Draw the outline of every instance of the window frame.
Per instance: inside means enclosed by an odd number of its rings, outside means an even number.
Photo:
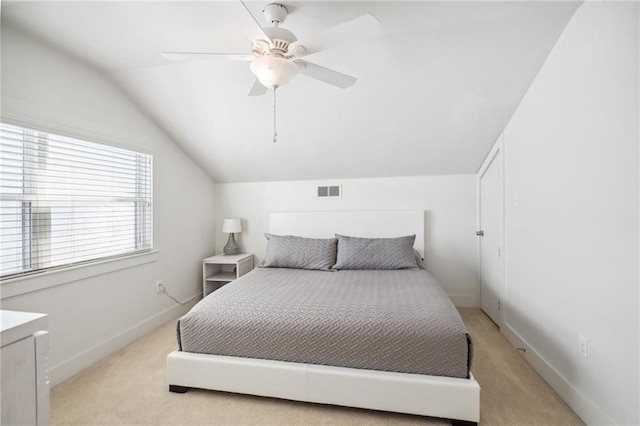
[[[116,255],[81,261],[55,266],[12,274],[0,278],[0,300],[40,289],[67,283],[94,276],[157,261],[159,251],[155,247],[155,227],[154,223],[155,209],[155,189],[154,185],[155,167],[155,157],[153,151],[136,143],[115,139],[98,134],[90,132],[37,121],[2,112],[0,122],[12,126],[16,126],[41,132],[79,140],[147,155],[151,157],[150,177],[149,236],[149,247],[144,249]],[[33,281],[33,285],[25,285],[24,281]],[[20,289],[13,286],[19,283],[23,287]],[[28,207],[23,205],[23,210]]]

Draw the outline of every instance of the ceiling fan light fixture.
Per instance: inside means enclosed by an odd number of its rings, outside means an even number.
[[[300,69],[298,65],[293,62],[286,59],[270,56],[258,58],[251,63],[250,68],[253,74],[257,77],[261,84],[268,88],[277,88],[285,86],[292,78],[296,76]]]

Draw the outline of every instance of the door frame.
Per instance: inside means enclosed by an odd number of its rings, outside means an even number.
[[[505,170],[504,133],[501,133],[485,158],[482,164],[476,174],[476,229],[481,231],[481,178],[498,154],[502,153],[502,163],[500,168],[502,188],[502,229],[500,265],[501,285],[499,286],[500,298],[500,311],[498,325],[500,328],[504,324],[506,316],[507,300],[505,274],[506,257],[505,238]],[[480,309],[482,309],[481,293],[482,289],[481,273],[482,269],[481,258],[481,241],[482,237],[477,237],[477,260],[478,282],[476,295]]]

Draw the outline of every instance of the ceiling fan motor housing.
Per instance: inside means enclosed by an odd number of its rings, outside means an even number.
[[[264,30],[271,40],[272,44],[272,54],[275,54],[275,56],[284,56],[288,49],[290,43],[297,41],[296,36],[290,31],[286,29],[278,27],[268,27],[264,29]]]
[[[287,16],[288,12],[284,5],[276,3],[270,3],[261,11],[268,21],[273,24],[273,27],[264,28],[264,31],[270,39],[270,48],[266,49],[259,42],[254,43],[253,53],[257,56],[271,56],[289,58],[303,54],[303,50],[298,49],[295,54],[288,52],[290,44],[297,41],[297,37],[289,30],[279,27],[279,24],[283,23]]]

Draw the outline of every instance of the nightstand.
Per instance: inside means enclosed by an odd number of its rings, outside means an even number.
[[[2,375],[1,387],[2,395],[1,408],[0,412],[3,424],[17,424],[48,425],[50,421],[50,394],[48,372],[48,360],[49,336],[47,331],[48,325],[48,318],[46,314],[42,314],[0,310],[0,337],[3,345],[0,352]]]
[[[240,254],[236,255],[218,255],[212,256],[203,260],[203,297],[218,289],[224,285],[244,275],[253,269],[254,265],[254,256],[251,254]]]

